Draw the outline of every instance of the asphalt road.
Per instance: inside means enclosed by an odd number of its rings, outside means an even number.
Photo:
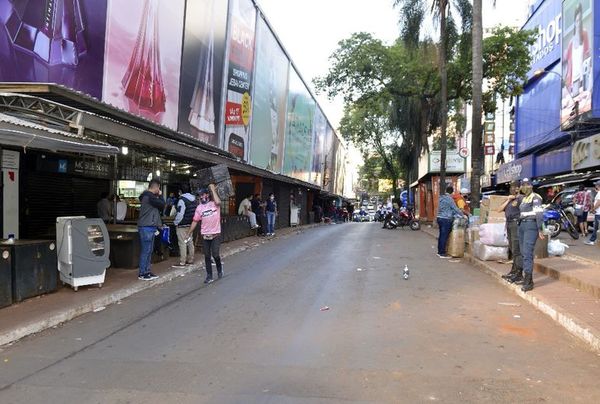
[[[521,403],[545,402],[600,403],[600,357],[508,290],[465,263],[441,260],[434,255],[434,240],[423,232],[381,230],[377,224],[353,223],[311,229],[225,259],[226,278],[205,288],[200,274],[191,275],[141,293],[103,311],[86,315],[69,323],[3,348],[0,354],[0,403],[299,403],[378,402],[402,403],[433,402],[480,402]],[[402,278],[404,264],[412,271],[409,281]]]

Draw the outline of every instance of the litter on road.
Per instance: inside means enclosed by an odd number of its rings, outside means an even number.
[[[326,306],[323,307],[319,310],[322,311],[326,311],[330,310],[330,307]]]
[[[519,315],[514,315],[513,318],[519,319],[522,317]]]
[[[101,306],[96,308],[92,311],[95,313],[100,312],[106,309],[106,307],[105,306]]]
[[[521,307],[521,305],[517,303],[507,302],[498,302],[498,304],[504,306],[517,307]]]

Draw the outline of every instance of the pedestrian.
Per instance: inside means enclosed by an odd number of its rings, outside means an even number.
[[[163,215],[169,217],[174,216],[173,212],[175,207],[178,202],[178,198],[175,196],[174,192],[170,192],[169,195],[166,200],[166,204],[164,210]]]
[[[510,194],[505,202],[500,207],[499,212],[504,212],[506,220],[506,225],[507,237],[509,241],[509,250],[511,254],[512,264],[511,270],[506,274],[501,277],[511,283],[519,282],[523,280],[523,261],[519,244],[519,227],[518,223],[520,216],[520,205],[523,198],[519,191],[519,186],[517,182],[513,182],[510,187]]]
[[[596,191],[596,195],[594,199],[592,210],[594,213],[594,225],[591,236],[589,240],[584,243],[590,245],[594,245],[596,241],[600,223],[600,180],[596,180],[594,184]]]
[[[521,181],[521,192],[524,196],[519,206],[520,210],[519,231],[519,245],[522,256],[524,277],[521,289],[524,293],[534,288],[533,278],[533,273],[535,246],[538,239],[544,240],[543,227],[543,200],[541,196],[533,191],[533,186],[530,180],[526,178]]]
[[[128,207],[127,202],[124,201],[123,198],[118,195],[115,195],[116,205],[116,221],[118,222],[122,222],[126,219]]]
[[[180,185],[179,196],[179,200],[177,201],[176,208],[177,212],[173,223],[176,227],[176,232],[179,250],[179,263],[175,266],[183,266],[190,265],[194,263],[195,252],[194,239],[187,239],[187,233],[192,224],[194,215],[198,204],[195,196],[191,194],[189,185],[184,183]]]
[[[104,221],[104,223],[109,223],[111,219],[112,213],[112,204],[108,197],[109,197],[109,192],[101,192],[100,199],[97,204],[97,211],[98,217]]]
[[[165,207],[165,202],[161,196],[160,183],[157,179],[152,179],[149,183],[148,189],[141,194],[139,198],[141,204],[138,222],[138,229],[141,247],[139,263],[139,272],[138,279],[147,281],[156,279],[159,277],[150,271],[152,254],[154,247],[154,241],[155,237],[158,233],[158,228],[162,226],[161,217],[161,212],[163,212]]]
[[[575,216],[577,217],[579,228],[584,238],[585,238],[588,232],[588,228],[587,219],[589,213],[593,206],[592,202],[591,193],[587,192],[585,188],[585,185],[581,184],[578,189],[578,192],[574,193],[573,200],[575,212]]]
[[[455,202],[457,206],[465,215],[469,215],[470,213],[470,208],[467,202],[468,198],[468,195],[469,191],[465,188],[464,188],[460,190],[460,193],[454,193],[453,192],[452,197]]]
[[[255,194],[251,201],[251,205],[252,211],[256,214],[257,230],[258,235],[261,236],[265,234],[264,227],[265,229],[264,210],[263,203],[260,194]]]
[[[276,202],[274,194],[270,193],[266,203],[267,227],[267,236],[275,236],[275,225],[276,217],[278,214],[277,202]]]
[[[465,217],[464,213],[457,207],[451,195],[452,195],[455,189],[451,185],[446,188],[446,193],[440,196],[438,205],[437,222],[439,227],[438,248],[438,252],[437,254],[439,258],[450,258],[450,256],[446,254],[448,238],[452,229],[453,221],[455,217]]]
[[[248,217],[249,219],[251,229],[255,229],[258,227],[256,219],[256,213],[252,211],[252,204],[251,200],[253,197],[252,193],[245,198],[241,202],[238,208],[238,215],[243,215]]]
[[[191,239],[194,231],[200,221],[201,223],[200,233],[203,240],[203,250],[205,258],[206,276],[204,283],[209,284],[213,282],[213,276],[211,255],[214,260],[216,265],[218,278],[220,279],[224,276],[223,267],[220,256],[221,232],[221,221],[220,208],[221,202],[214,184],[209,184],[208,189],[203,188],[198,191],[200,202],[196,208],[192,223],[187,234],[186,239]]]

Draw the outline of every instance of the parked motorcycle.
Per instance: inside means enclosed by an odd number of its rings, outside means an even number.
[[[579,238],[579,233],[575,225],[569,218],[569,216],[563,208],[554,204],[549,204],[544,211],[544,224],[549,233],[552,238],[556,238],[564,228],[575,241]]]
[[[420,223],[418,219],[417,220],[412,209],[404,208],[406,209],[401,209],[399,213],[389,213],[389,218],[386,227],[389,229],[394,229],[398,227],[402,227],[409,226],[411,230],[416,231],[420,229]]]

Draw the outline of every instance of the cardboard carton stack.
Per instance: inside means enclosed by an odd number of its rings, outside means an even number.
[[[502,205],[508,198],[508,196],[501,196],[493,195],[488,198],[484,199],[481,204],[480,223],[505,223],[505,217],[504,213],[498,211]]]
[[[233,186],[227,166],[223,164],[220,164],[198,171],[196,178],[190,181],[191,188],[194,192],[203,187],[207,187],[210,183],[215,184],[217,193],[220,199],[225,200],[235,195]]]

